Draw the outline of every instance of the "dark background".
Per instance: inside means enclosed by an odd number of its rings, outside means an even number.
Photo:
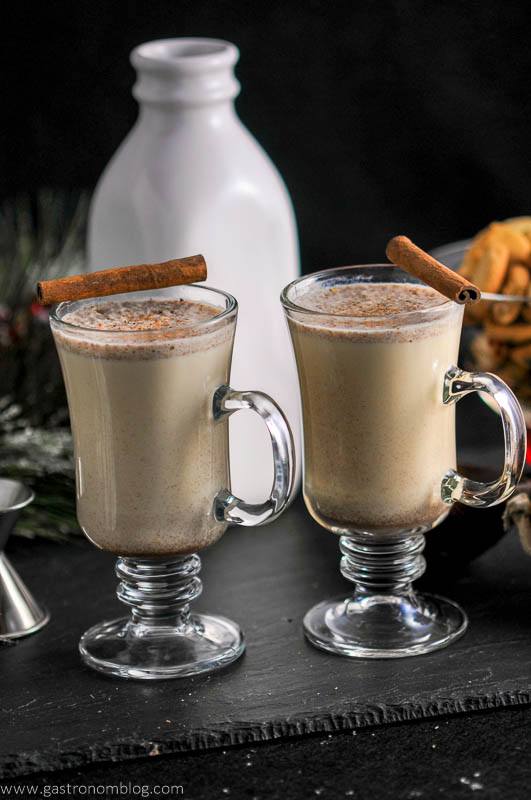
[[[531,104],[528,99],[531,79],[531,11],[528,3],[475,2],[370,1],[361,3],[324,0],[252,2],[221,0],[160,0],[98,3],[79,0],[67,3],[15,2],[1,25],[4,87],[2,94],[3,122],[0,132],[0,199],[42,187],[93,187],[101,171],[133,123],[138,110],[130,92],[135,77],[127,56],[134,45],[154,38],[188,35],[227,38],[242,50],[237,72],[243,88],[237,105],[240,116],[278,165],[292,194],[300,228],[303,269],[381,258],[387,237],[403,231],[426,247],[469,236],[492,219],[531,212]]]
[[[272,157],[290,188],[298,219],[304,270],[382,257],[387,237],[403,231],[426,247],[472,235],[489,220],[531,212],[531,6],[527,3],[462,0],[344,2],[337,0],[247,2],[232,0],[145,0],[141,2],[19,2],[5,8],[0,29],[2,76],[0,143],[0,201],[41,187],[92,188],[105,165],[134,122],[137,111],[130,92],[135,77],[127,58],[134,45],[154,38],[189,35],[225,38],[238,44],[242,56],[236,72],[243,88],[237,106],[240,116]],[[111,765],[42,778],[42,782],[111,782],[124,776],[141,783],[183,781],[187,796],[212,798],[220,786],[230,787],[232,797],[311,797],[342,797],[352,790],[355,797],[470,797],[471,789],[460,780],[480,772],[484,797],[527,797],[529,710],[515,709],[484,715],[367,730],[356,737],[338,735],[323,746],[317,738],[261,746],[256,754],[256,769],[246,770],[247,750],[210,753],[143,761],[126,769]]]

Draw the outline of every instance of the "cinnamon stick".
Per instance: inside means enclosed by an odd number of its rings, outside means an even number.
[[[477,302],[481,296],[479,288],[462,275],[445,266],[417,246],[408,238],[404,236],[396,236],[389,241],[386,248],[386,254],[390,261],[405,270],[453,301],[460,304]]]
[[[207,268],[205,260],[201,254],[180,259],[175,259],[160,263],[115,267],[108,269],[39,282],[37,286],[37,299],[40,304],[48,305],[64,301],[71,301],[136,291],[156,289],[203,281],[207,278]]]

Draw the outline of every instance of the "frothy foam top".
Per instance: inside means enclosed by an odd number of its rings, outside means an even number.
[[[440,305],[446,301],[439,292],[428,286],[415,284],[381,283],[375,284],[356,283],[352,284],[338,284],[330,286],[313,286],[297,300],[297,304],[308,310],[318,311],[327,314],[365,318],[393,316],[402,313],[416,312]]]
[[[207,349],[230,340],[234,327],[234,319],[223,318],[209,326],[204,326],[205,322],[212,320],[220,314],[220,309],[210,304],[177,298],[161,300],[157,299],[95,302],[87,301],[68,311],[62,316],[61,321],[79,327],[70,329],[52,319],[52,327],[57,344],[67,350],[92,357],[112,359],[144,359],[176,356]]]
[[[299,308],[290,318],[298,329],[323,336],[360,341],[409,341],[437,334],[449,325],[461,308],[449,302],[437,291],[427,285],[403,283],[338,283],[311,287],[296,298],[296,303]],[[320,312],[319,316],[304,313],[304,310]],[[425,316],[422,312],[433,308],[434,313]]]
[[[124,301],[88,302],[66,313],[62,318],[64,322],[89,329],[111,331],[137,331],[162,330],[166,328],[182,329],[181,335],[186,335],[186,329],[219,315],[220,310],[213,305],[181,299],[171,300],[159,300],[151,299],[143,301]]]

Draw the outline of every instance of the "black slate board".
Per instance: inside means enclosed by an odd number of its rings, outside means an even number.
[[[0,744],[0,778],[104,761],[266,740],[284,736],[343,729],[531,702],[531,559],[525,557],[515,536],[506,536],[467,568],[444,559],[420,583],[460,601],[471,616],[467,636],[446,650],[413,659],[385,661],[350,660],[318,652],[304,641],[300,621],[308,606],[350,586],[339,574],[337,538],[312,523],[299,500],[278,522],[258,530],[233,529],[203,557],[204,593],[196,605],[235,618],[244,628],[249,646],[243,660],[215,675],[153,684],[108,679],[82,666],[77,653],[77,639],[89,625],[123,611],[114,596],[113,558],[85,544],[12,543],[11,558],[29,585],[52,612],[52,620],[46,629],[12,647],[0,648],[0,709],[3,733]],[[482,537],[490,514],[477,511],[475,528],[463,524],[462,537]]]

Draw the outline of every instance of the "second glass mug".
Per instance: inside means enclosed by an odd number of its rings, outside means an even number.
[[[235,391],[228,384],[237,314],[237,301],[225,292],[195,285],[59,304],[50,319],[66,386],[74,443],[78,521],[92,543],[119,556],[116,566],[119,599],[131,608],[131,616],[96,625],[82,636],[79,649],[85,663],[101,672],[122,677],[152,679],[178,677],[208,671],[229,664],[242,654],[245,642],[237,624],[223,617],[190,612],[190,604],[201,592],[199,551],[218,540],[230,524],[253,526],[273,519],[281,513],[292,492],[295,458],[291,432],[282,412],[271,398],[258,391]],[[228,417],[238,409],[250,409],[261,416],[270,432],[275,474],[269,498],[261,504],[247,504],[230,492]],[[213,305],[218,314],[183,327],[126,331],[82,327],[64,318],[88,302],[97,306],[109,302],[178,299]]]
[[[442,522],[455,501],[479,508],[499,504],[515,490],[525,462],[526,428],[517,399],[503,381],[489,373],[468,373],[456,367],[464,308],[441,296],[440,304],[414,311],[358,318],[327,312],[325,306],[305,305],[305,294],[343,285],[420,282],[391,265],[370,265],[331,269],[301,277],[283,289],[282,301],[292,338],[300,381],[304,437],[304,499],[311,516],[327,530],[340,535],[341,569],[343,576],[354,583],[354,594],[323,601],[308,611],[303,621],[307,639],[321,649],[351,657],[380,658],[412,656],[444,647],[464,633],[468,618],[456,603],[434,595],[417,594],[411,584],[425,571],[424,533]],[[490,483],[474,482],[456,472],[455,402],[471,392],[487,392],[499,407],[505,440],[505,463],[499,479]]]

